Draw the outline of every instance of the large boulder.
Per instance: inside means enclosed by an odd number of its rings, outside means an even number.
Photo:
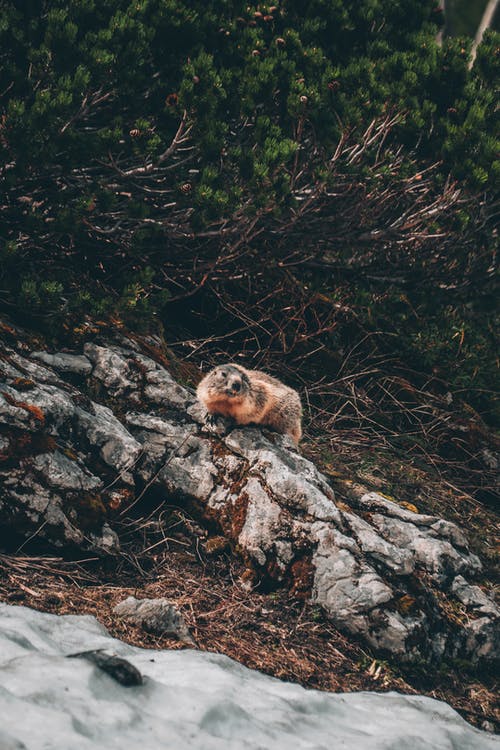
[[[78,353],[28,352],[25,344],[4,346],[0,360],[0,524],[22,538],[37,536],[55,545],[76,545],[108,552],[118,549],[118,537],[112,528],[113,509],[125,499],[135,503],[149,491],[162,492],[165,499],[187,504],[199,521],[217,525],[246,563],[249,580],[287,586],[293,596],[310,599],[322,608],[338,627],[361,638],[381,652],[406,660],[452,658],[498,660],[500,636],[498,608],[472,580],[480,574],[481,562],[468,548],[466,537],[456,525],[435,516],[419,514],[382,495],[352,483],[346,485],[343,502],[338,504],[329,482],[312,463],[295,450],[287,438],[252,427],[221,430],[207,426],[204,413],[191,391],[178,384],[158,357],[147,356],[135,341],[89,343]]]

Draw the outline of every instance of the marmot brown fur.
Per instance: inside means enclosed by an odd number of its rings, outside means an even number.
[[[302,409],[298,393],[275,378],[256,370],[249,370],[239,365],[225,364],[215,368],[204,377],[197,388],[197,396],[209,413],[233,418],[237,424],[244,425],[252,423],[267,426],[281,433],[290,435],[297,445],[302,435],[301,425]]]

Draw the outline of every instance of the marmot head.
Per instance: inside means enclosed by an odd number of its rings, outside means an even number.
[[[246,374],[233,365],[221,365],[212,370],[207,379],[207,389],[210,395],[215,396],[222,393],[228,398],[237,399],[242,397],[248,393],[250,389],[250,381]]]

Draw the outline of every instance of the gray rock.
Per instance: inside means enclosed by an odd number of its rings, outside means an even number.
[[[110,554],[117,554],[120,550],[120,543],[118,535],[109,525],[106,521],[102,526],[102,528],[98,534],[91,531],[88,532],[88,537],[90,540],[91,546],[103,552]]]
[[[186,643],[193,645],[195,644],[183,617],[177,608],[164,598],[138,600],[134,596],[130,596],[114,607],[114,613],[152,634],[160,636],[173,636]]]
[[[0,521],[5,528],[12,528],[29,539],[36,538],[45,539],[57,547],[73,545],[83,548],[113,553],[120,549],[117,534],[104,522],[105,509],[100,499],[100,493],[104,485],[103,479],[89,468],[91,455],[82,450],[82,442],[92,445],[93,426],[99,418],[92,404],[75,389],[62,381],[50,370],[9,350],[6,356],[18,366],[12,371],[4,372],[5,382],[0,383],[0,429],[7,431],[2,444],[10,463],[4,464],[0,461]],[[115,427],[122,436],[124,429],[120,422],[113,417]],[[82,424],[87,424],[89,434],[82,440]],[[102,446],[104,457],[109,436]],[[81,408],[80,403],[87,403],[87,409]],[[99,526],[99,515],[104,519]],[[121,468],[119,459],[115,468]]]
[[[242,430],[238,429],[231,432],[224,441],[226,445],[249,461],[253,474],[259,474],[277,500],[289,504],[315,518],[341,523],[341,516],[334,502],[334,494],[325,480],[310,462],[298,455],[275,446],[255,429]]]
[[[100,524],[96,515],[95,502],[101,510],[104,519],[104,508],[98,497],[103,482],[59,453],[28,457],[20,461],[19,467],[10,469],[7,478],[0,469],[0,483],[3,487],[0,496],[0,521],[4,528],[13,528],[30,539],[36,538],[45,539],[58,548],[70,545],[111,554],[118,552],[120,548],[117,534],[104,521]],[[89,516],[93,519],[92,527],[86,521],[84,531],[79,525],[80,517],[85,521],[85,509],[88,505]]]
[[[315,570],[313,596],[313,601],[323,606],[337,624],[354,633],[360,628],[366,631],[368,613],[378,606],[393,600],[393,593],[391,589],[369,565],[359,559],[346,548],[337,547],[324,535],[313,558]]]
[[[76,355],[62,352],[55,354],[41,351],[41,352],[32,352],[31,357],[63,373],[72,373],[85,376],[89,375],[92,370],[92,365],[89,359],[83,355]]]
[[[471,610],[477,613],[489,615],[493,615],[497,614],[497,609],[494,603],[483,591],[479,586],[470,585],[460,574],[454,580],[451,586],[451,592],[464,604]]]
[[[68,392],[54,385],[45,383],[37,383],[28,392],[20,392],[7,384],[0,383],[0,419],[2,423],[31,431],[39,431],[42,427],[52,434],[58,434],[58,430],[74,415],[75,405],[73,400]],[[34,407],[38,412],[30,411],[30,407]]]
[[[48,383],[60,386],[63,386],[63,380],[56,375],[53,370],[25,357],[16,351],[9,350],[9,361],[17,370],[19,375],[26,378],[30,378],[39,383]]]
[[[93,377],[104,385],[110,395],[121,398],[126,397],[129,402],[140,403],[145,400],[156,405],[184,410],[194,402],[194,397],[186,389],[179,385],[163,367],[153,360],[138,353],[132,349],[125,349],[114,346],[99,346],[95,344],[86,344],[84,348],[85,353],[94,365]]]
[[[161,437],[157,438],[164,444],[172,447],[189,434],[195,434],[197,430],[195,425],[181,425],[178,421],[174,421],[151,414],[144,414],[133,412],[125,414],[125,420],[129,426],[145,431],[144,443],[149,439],[155,439],[150,433],[156,433]]]
[[[168,493],[175,496],[179,495],[186,495],[207,503],[209,497],[215,486],[215,480],[218,475],[212,459],[211,447],[203,440],[196,437],[189,437],[186,443],[180,447],[169,457],[160,470],[158,476],[158,481],[163,484]]]
[[[371,520],[383,538],[412,553],[415,562],[430,573],[437,583],[442,584],[450,580],[458,573],[477,573],[482,568],[478,557],[464,550],[455,548],[448,539],[448,532],[443,539],[437,535],[436,530],[431,524],[426,529],[424,524],[418,525],[380,514],[376,513],[371,515]]]
[[[422,613],[417,616],[404,616],[396,611],[390,611],[374,610],[371,616],[373,620],[375,613],[378,617],[378,621],[372,627],[368,640],[373,648],[396,656],[402,661],[409,661],[413,659],[418,659],[419,653],[418,642],[428,637],[426,616]],[[433,657],[438,658],[442,657],[444,650],[444,644],[438,635],[433,644]]]
[[[464,628],[466,633],[465,648],[459,652],[459,656],[466,655],[474,662],[481,660],[498,664],[500,657],[500,622],[497,609],[496,617],[492,617],[484,616],[465,624]]]
[[[281,509],[279,505],[271,499],[261,483],[257,478],[251,477],[241,492],[246,493],[249,498],[244,525],[238,537],[238,542],[261,566],[266,564],[266,553],[275,546],[275,538],[280,532],[280,523]],[[236,501],[238,498],[233,496]]]
[[[363,510],[373,511],[379,510],[384,514],[392,518],[397,518],[408,522],[418,526],[430,526],[441,519],[435,516],[421,514],[410,511],[376,492],[370,492],[368,493],[361,493],[354,501],[354,505]]]
[[[145,378],[144,395],[151,402],[159,406],[167,406],[182,410],[186,410],[188,406],[193,404],[195,400],[193,395],[186,389],[179,385],[169,373],[160,365],[149,358],[140,355],[136,355],[136,360],[144,368]]]
[[[163,419],[160,427],[157,419],[156,424],[162,431],[158,432],[154,429],[140,432],[137,437],[141,444],[144,455],[144,459],[138,472],[143,481],[154,483],[163,487],[168,495],[190,496],[206,502],[214,488],[214,479],[217,475],[217,470],[213,463],[210,443],[195,435],[191,426],[169,424]]]
[[[138,386],[142,376],[138,370],[132,370],[128,361],[128,353],[112,345],[104,347],[88,342],[84,347],[84,353],[93,365],[93,378],[98,381],[105,387],[108,394],[113,397],[122,397],[127,396],[129,401],[139,402]]]
[[[30,465],[35,471],[43,474],[48,486],[58,490],[81,490],[90,492],[102,489],[103,483],[101,479],[95,476],[85,469],[82,469],[75,461],[70,459],[59,451],[36,455],[29,461]]]
[[[133,467],[141,452],[141,446],[137,441],[115,416],[109,408],[99,404],[93,404],[95,414],[91,414],[87,411],[77,407],[74,411],[80,430],[91,445],[99,448],[101,456],[107,465],[120,472],[125,471]]]
[[[68,516],[62,509],[63,500],[60,495],[52,491],[31,475],[27,474],[23,472],[13,472],[11,479],[11,484],[4,496],[6,503],[2,499],[0,507],[0,518],[7,519],[9,523],[19,530],[28,529],[27,538],[38,537],[42,539],[48,539],[57,547],[68,545],[84,546],[84,532],[73,524]]]
[[[23,376],[23,372],[12,365],[8,359],[0,360],[0,378],[3,380],[13,380]],[[9,350],[9,356],[10,354],[12,350]]]
[[[404,548],[398,547],[390,542],[385,541],[373,528],[370,524],[351,513],[344,512],[343,515],[363,552],[382,563],[388,568],[398,575],[407,575],[414,571],[416,562],[415,558],[410,551]]]
[[[4,384],[0,384],[0,420],[3,425],[24,429],[30,429],[34,420],[27,410],[21,408],[12,403],[12,400],[19,400],[19,394],[11,388]]]

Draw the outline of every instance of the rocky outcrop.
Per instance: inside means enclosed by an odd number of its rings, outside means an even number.
[[[114,607],[114,613],[120,617],[152,634],[160,636],[166,635],[177,638],[185,643],[195,646],[195,642],[191,635],[183,617],[179,610],[165,598],[149,599],[137,599],[133,596],[129,596]]]
[[[203,410],[190,390],[178,384],[163,365],[160,357],[147,356],[134,341],[89,343],[78,353],[31,352],[13,337],[11,346],[3,346],[0,362],[0,519],[2,526],[25,538],[37,536],[55,545],[76,545],[109,553],[117,550],[120,542],[113,528],[113,512],[152,490],[189,507],[192,513],[225,535],[245,561],[253,584],[262,581],[289,587],[291,595],[314,600],[341,629],[360,637],[376,649],[402,659],[424,659],[460,656],[471,660],[499,658],[499,611],[479,586],[470,583],[481,571],[480,559],[469,551],[465,536],[457,526],[438,517],[416,513],[387,498],[353,484],[347,486],[344,501],[338,504],[330,484],[312,463],[295,451],[287,438],[253,428],[207,427]]]

